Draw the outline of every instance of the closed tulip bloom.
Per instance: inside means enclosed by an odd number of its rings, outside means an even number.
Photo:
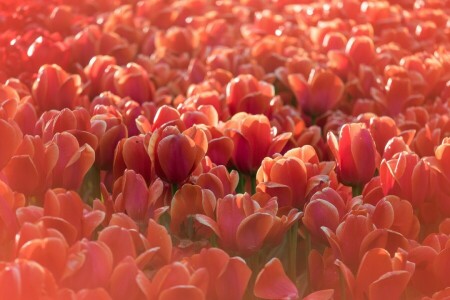
[[[179,184],[186,180],[197,167],[205,155],[208,147],[206,135],[201,129],[194,127],[181,132],[176,127],[170,126],[159,129],[153,133],[150,139],[148,150],[149,155],[155,168],[156,173],[160,178],[169,183]]]
[[[292,90],[297,100],[298,104],[306,114],[313,116],[318,116],[335,107],[341,99],[344,92],[344,84],[340,78],[331,71],[327,70],[312,70],[307,80],[302,74],[292,74],[287,77]]]
[[[226,123],[225,134],[233,140],[234,146],[232,157],[232,161],[235,167],[240,171],[244,173],[251,174],[257,171],[265,157],[269,157],[276,153],[281,152],[291,136],[291,133],[285,133],[275,136],[272,135],[270,122],[266,116],[262,115],[253,115],[245,113],[237,113]]]
[[[81,99],[80,95],[82,90],[82,86],[81,77],[78,75],[72,75],[63,70],[59,65],[43,65],[39,70],[37,78],[32,87],[32,93],[35,101],[41,112],[53,109],[59,109],[68,108],[72,109],[81,104]]]
[[[335,158],[337,165],[337,173],[340,181],[347,185],[362,185],[368,182],[373,176],[377,166],[376,163],[376,147],[370,131],[358,123],[354,123],[350,124],[346,124],[341,128],[338,141],[333,132],[329,132],[327,136],[327,141],[331,151]]]

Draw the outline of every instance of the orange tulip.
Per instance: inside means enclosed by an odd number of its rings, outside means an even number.
[[[284,271],[281,262],[278,258],[274,258],[269,261],[259,273],[256,278],[254,288],[254,295],[259,298],[266,299],[298,299],[298,293],[297,288],[293,282],[289,278]]]
[[[365,128],[360,124],[355,123],[350,124],[346,124],[340,129],[339,142],[333,132],[328,132],[327,139],[328,144],[337,164],[337,172],[339,180],[345,184],[350,185],[362,185],[368,182],[373,176],[377,166],[376,147],[369,130]]]
[[[199,164],[207,151],[207,141],[205,133],[197,127],[193,127],[181,133],[176,127],[170,126],[156,130],[151,136],[148,148],[148,152],[155,169],[156,174],[165,181],[170,183],[179,184],[186,180]]]

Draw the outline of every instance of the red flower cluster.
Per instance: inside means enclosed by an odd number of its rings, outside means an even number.
[[[197,300],[206,299],[446,299],[450,298],[450,71],[450,0],[301,0],[231,0],[227,1],[185,0],[2,0],[0,7],[0,299],[126,299]]]

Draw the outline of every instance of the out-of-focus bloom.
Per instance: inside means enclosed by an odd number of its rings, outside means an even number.
[[[21,143],[23,138],[22,133],[18,125],[14,121],[6,119],[0,118],[0,134],[2,138],[3,145],[0,149],[0,170],[7,164],[10,159],[14,154]]]
[[[97,241],[91,241],[84,239],[77,242],[69,249],[66,267],[62,276],[61,283],[62,286],[70,288],[76,291],[87,288],[88,289],[102,287],[107,288],[113,267],[113,256],[111,250],[105,243]]]
[[[259,298],[266,299],[298,299],[298,293],[297,288],[293,282],[289,278],[284,271],[281,261],[277,258],[274,258],[269,261],[259,273],[256,278],[255,282],[254,291],[254,295]]]
[[[202,129],[196,127],[192,127],[181,133],[176,127],[168,126],[155,131],[151,136],[148,148],[148,152],[156,173],[162,179],[170,183],[179,184],[186,180],[195,169],[206,154],[208,146],[206,136]]]
[[[147,101],[152,101],[154,97],[155,92],[155,88],[152,81],[150,81],[148,73],[139,65],[135,63],[130,63],[123,67],[119,68],[114,74],[114,83],[115,89],[118,95],[122,97],[129,97],[134,100],[140,103]]]
[[[47,222],[48,227],[53,227],[53,226],[63,234],[68,244],[71,245],[76,241],[82,238],[90,238],[96,227],[101,224],[105,216],[103,212],[97,210],[85,211],[84,207],[84,203],[76,192],[72,191],[67,191],[63,189],[54,189],[52,190],[48,190],[45,194],[43,206],[44,207],[43,216],[44,223]]]
[[[2,181],[0,181],[0,259],[3,261],[7,261],[13,259],[14,245],[14,237],[19,230],[20,229],[20,225],[16,216],[16,209],[20,206],[19,199],[18,195],[15,195],[8,185]]]
[[[350,124],[346,124],[341,128],[338,141],[335,135],[331,132],[328,133],[327,138],[328,144],[337,164],[337,172],[339,180],[345,184],[350,185],[362,185],[366,183],[372,178],[377,167],[376,147],[370,131],[358,123],[352,123]]]
[[[43,299],[43,295],[50,298],[56,298],[58,287],[55,280],[50,271],[43,267],[35,261],[23,259],[17,259],[12,262],[0,262],[0,295],[6,299]],[[31,281],[34,284],[30,284]]]
[[[52,109],[56,109],[60,110],[64,108],[74,109],[77,106],[82,104],[83,98],[81,95],[82,89],[82,83],[79,75],[72,75],[63,70],[59,65],[43,65],[39,70],[37,78],[33,84],[32,90],[33,98],[38,107],[41,112],[47,111]]]
[[[256,172],[265,156],[269,157],[276,153],[281,152],[291,135],[291,133],[283,133],[274,137],[271,132],[271,128],[270,123],[266,116],[262,115],[252,115],[245,113],[236,113],[225,125],[225,134],[233,140],[234,146],[232,161],[235,167],[241,172],[249,174]]]
[[[299,105],[305,113],[311,116],[318,116],[335,107],[341,99],[344,91],[344,84],[340,78],[332,72],[328,70],[321,70],[315,69],[311,71],[307,80],[301,74],[292,74],[288,76],[289,83],[293,91]]]
[[[206,299],[217,299],[221,300],[232,299],[242,299],[244,295],[251,276],[252,270],[248,267],[243,259],[239,257],[230,257],[226,252],[219,248],[203,248],[199,253],[188,258],[189,265],[196,270],[206,269],[208,276],[208,284],[206,296]]]

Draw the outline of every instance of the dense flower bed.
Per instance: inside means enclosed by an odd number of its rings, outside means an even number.
[[[333,0],[329,1],[261,0],[1,0],[0,7],[0,299],[324,299],[448,299],[450,295],[450,0]]]

